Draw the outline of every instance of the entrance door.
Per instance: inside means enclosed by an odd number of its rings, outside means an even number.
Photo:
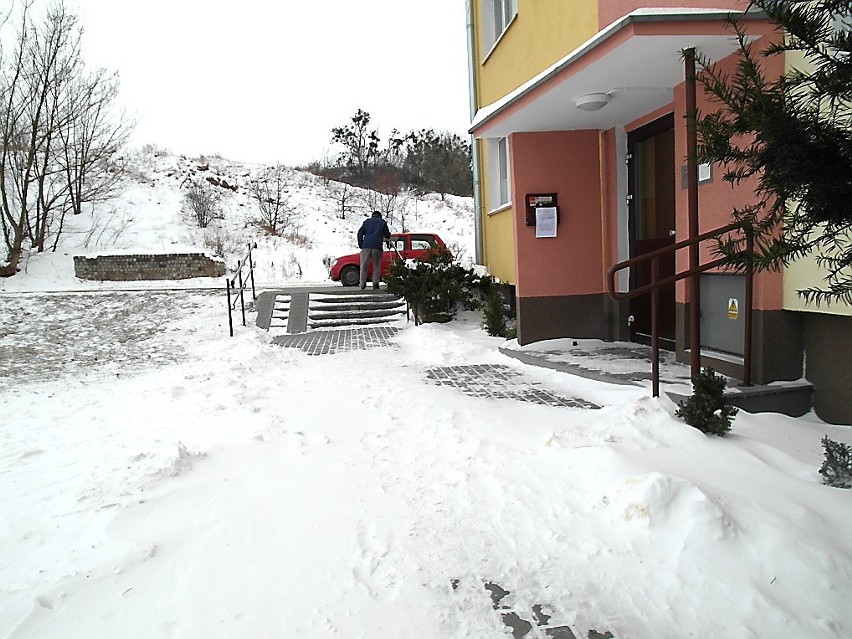
[[[675,182],[674,115],[669,114],[628,134],[628,200],[630,248],[632,258],[675,243]],[[660,289],[658,308],[658,320],[661,347],[675,349],[675,287],[673,283]],[[651,333],[651,293],[631,299],[630,313],[633,317],[631,328],[631,340],[649,344]],[[631,289],[651,282],[651,261],[630,270]],[[659,259],[659,274],[661,278],[675,273],[674,253]]]

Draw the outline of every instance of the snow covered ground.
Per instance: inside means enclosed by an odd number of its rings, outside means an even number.
[[[852,636],[852,492],[821,485],[822,436],[852,444],[852,428],[774,414],[739,413],[728,438],[710,438],[676,420],[672,402],[652,399],[644,388],[598,382],[523,364],[497,352],[502,340],[488,337],[473,314],[447,325],[400,325],[390,346],[316,357],[271,343],[270,335],[250,325],[229,339],[223,292],[198,290],[122,292],[75,280],[60,256],[31,256],[28,271],[1,283],[0,319],[0,637],[100,638],[201,637],[487,638],[513,636],[566,637],[569,626],[578,639],[611,634],[617,639],[706,638],[816,639]],[[474,397],[429,379],[429,370],[468,364],[502,364],[530,384],[601,406],[597,409],[549,406],[508,399]],[[124,249],[183,234],[153,202],[138,200],[151,224],[162,213],[160,231],[128,236]],[[331,250],[333,240],[317,235],[315,251]]]

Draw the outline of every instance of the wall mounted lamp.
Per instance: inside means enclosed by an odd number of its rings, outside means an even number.
[[[575,101],[575,106],[579,109],[586,111],[596,111],[601,109],[609,103],[611,98],[607,93],[593,93],[578,97]]]

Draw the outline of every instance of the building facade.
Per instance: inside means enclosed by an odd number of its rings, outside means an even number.
[[[687,102],[693,95],[700,113],[716,109],[700,89],[692,94],[687,78],[684,51],[690,50],[733,69],[737,45],[725,17],[746,7],[740,0],[715,0],[709,3],[686,0],[575,0],[569,3],[540,0],[468,0],[469,56],[478,260],[514,289],[520,344],[564,337],[645,342],[651,333],[650,295],[617,302],[608,294],[610,267],[623,261],[690,238],[690,215],[699,222],[691,235],[708,232],[730,223],[732,209],[753,199],[755,182],[732,185],[721,180],[722,166],[697,166],[697,179],[687,179]],[[829,422],[852,423],[852,308],[841,304],[819,307],[807,306],[795,291],[821,280],[812,262],[801,262],[781,271],[755,274],[751,307],[751,378],[757,384],[805,379],[813,383],[816,414]],[[699,275],[701,362],[733,377],[743,379],[746,293],[744,275],[717,269]],[[659,338],[684,361],[690,360],[689,284],[684,279],[661,289],[657,305]],[[782,35],[759,13],[741,16],[756,47]],[[635,265],[614,275],[615,289],[624,292],[650,281],[649,265]],[[687,250],[660,256],[657,267],[662,275],[688,269]],[[794,61],[777,56],[768,61],[767,73],[780,75]],[[699,251],[702,262],[712,259],[712,243],[703,242]]]

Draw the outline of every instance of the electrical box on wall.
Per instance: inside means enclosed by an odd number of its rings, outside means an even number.
[[[526,226],[536,226],[536,209],[541,208],[552,208],[556,209],[556,222],[559,223],[559,212],[556,193],[547,193],[543,194],[528,194],[525,196],[526,212]]]

